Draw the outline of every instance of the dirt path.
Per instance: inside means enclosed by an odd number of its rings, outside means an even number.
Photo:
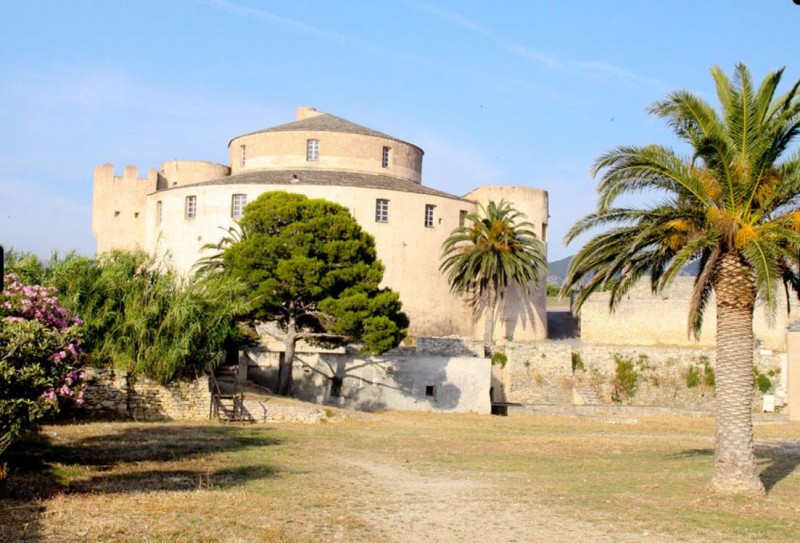
[[[601,526],[588,521],[559,514],[529,498],[525,500],[515,500],[506,494],[498,484],[488,480],[475,480],[437,469],[437,475],[430,475],[407,467],[368,461],[343,461],[354,473],[358,486],[364,486],[366,507],[359,513],[363,519],[373,526],[383,541],[401,543],[413,542],[426,543],[466,542],[499,543],[517,542],[582,543],[668,542],[677,540],[662,535],[645,532],[625,533],[610,525]]]

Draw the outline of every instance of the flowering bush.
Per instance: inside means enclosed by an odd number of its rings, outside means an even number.
[[[58,300],[54,295],[55,289],[36,285],[23,285],[15,274],[5,276],[6,289],[0,294],[0,403],[0,453],[45,415],[58,411],[61,406],[68,402],[82,403],[86,374],[80,370],[81,362],[77,329],[81,322],[58,304]]]

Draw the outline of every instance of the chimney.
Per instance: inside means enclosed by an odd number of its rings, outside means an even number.
[[[304,106],[299,106],[296,110],[296,120],[298,121],[317,116],[323,114],[317,111],[314,107]]]

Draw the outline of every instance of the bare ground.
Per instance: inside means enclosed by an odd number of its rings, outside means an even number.
[[[584,542],[589,543],[658,542],[676,541],[675,538],[647,532],[633,533],[622,533],[613,525],[587,521],[555,512],[528,497],[522,498],[509,495],[500,484],[487,478],[478,480],[453,472],[425,473],[408,467],[363,461],[352,461],[344,463],[351,468],[359,484],[375,498],[361,513],[381,534],[381,541],[401,543],[414,542],[424,543],[480,541],[486,543],[535,542],[564,543]]]
[[[727,542],[800,540],[800,424],[758,424],[757,450],[768,497],[754,500],[714,496],[707,492],[713,449],[713,420],[706,418],[661,416],[643,417],[622,425],[602,420],[548,416],[500,417],[393,412],[370,415],[319,425],[260,425],[100,423],[44,427],[38,438],[22,445],[5,487],[0,486],[0,541],[191,542],[275,542],[298,543],[322,541],[373,542],[581,542],[696,541]]]

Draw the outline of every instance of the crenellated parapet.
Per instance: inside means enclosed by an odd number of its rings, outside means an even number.
[[[145,228],[147,217],[147,195],[157,190],[158,174],[155,168],[149,168],[146,177],[139,177],[139,172],[136,166],[129,165],[124,168],[122,176],[116,176],[113,164],[107,163],[96,167],[94,172],[92,228],[97,240],[97,254],[113,249],[134,249],[144,247]]]

